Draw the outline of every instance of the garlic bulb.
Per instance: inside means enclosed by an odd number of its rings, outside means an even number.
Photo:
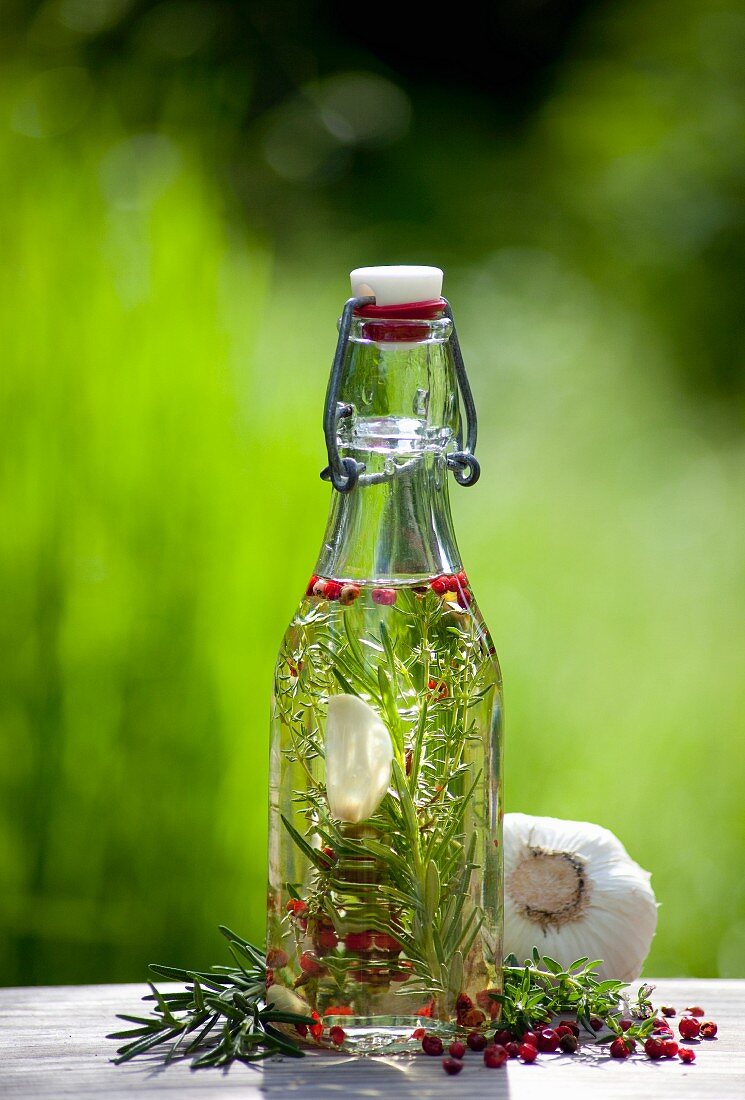
[[[534,946],[566,967],[581,956],[604,960],[598,971],[600,978],[633,981],[639,976],[657,925],[657,905],[650,883],[650,874],[633,861],[613,832],[594,824],[512,813],[504,816],[505,902],[505,952],[515,954],[520,962],[529,957]]]
[[[328,803],[332,816],[348,822],[357,823],[369,818],[379,806],[390,785],[393,750],[390,734],[374,709],[356,695],[340,694],[329,698],[325,738],[326,786]]]

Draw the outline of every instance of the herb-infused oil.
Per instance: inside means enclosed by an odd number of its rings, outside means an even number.
[[[352,274],[355,299],[348,302],[327,400],[328,476],[334,486],[327,531],[315,571],[282,643],[275,673],[271,738],[267,1000],[317,1017],[309,1041],[341,1026],[344,1048],[373,1052],[405,1049],[419,1026],[445,1032],[483,1027],[497,1013],[502,942],[501,785],[501,702],[499,669],[491,640],[475,601],[455,543],[448,498],[449,468],[463,485],[476,480],[474,412],[438,269],[378,268]],[[468,398],[469,448],[462,448],[459,389]]]

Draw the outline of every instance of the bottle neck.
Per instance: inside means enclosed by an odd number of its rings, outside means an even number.
[[[462,568],[451,517],[446,459],[459,428],[457,385],[449,344],[450,322],[442,318],[418,322],[386,321],[382,327],[358,317],[353,324],[341,382],[337,440],[340,453],[364,464],[365,470],[357,485],[347,493],[333,492],[325,537],[315,570],[318,575],[343,580],[387,582],[421,580],[442,573],[456,573]],[[406,325],[397,336],[395,325]]]
[[[343,580],[386,582],[423,579],[442,573],[457,573],[462,567],[451,518],[447,469],[444,450],[436,449],[411,458],[392,476],[384,476],[383,480],[359,486],[345,494],[334,491],[324,540],[315,570],[318,575]],[[353,457],[366,462],[367,472],[384,473],[397,460],[354,450]]]

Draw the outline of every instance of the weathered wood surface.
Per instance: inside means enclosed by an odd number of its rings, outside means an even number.
[[[268,1096],[302,1100],[370,1098],[401,1100],[509,1098],[513,1100],[569,1100],[629,1098],[636,1100],[673,1100],[745,1097],[745,981],[663,980],[658,981],[654,1002],[682,1007],[698,1002],[719,1025],[719,1036],[715,1041],[694,1043],[698,1061],[690,1068],[679,1062],[614,1061],[604,1052],[582,1057],[542,1055],[533,1067],[514,1062],[499,1070],[486,1070],[479,1056],[471,1054],[461,1075],[452,1079],[443,1073],[438,1060],[424,1055],[364,1058],[313,1052],[304,1059],[271,1060],[256,1069],[238,1064],[224,1072],[208,1069],[192,1072],[185,1063],[163,1066],[157,1055],[118,1067],[109,1062],[116,1044],[104,1039],[107,1032],[115,1029],[115,1012],[138,1012],[142,985],[0,989],[0,1097],[51,1100],[135,1097],[139,1100],[213,1100],[231,1098],[253,1100]]]

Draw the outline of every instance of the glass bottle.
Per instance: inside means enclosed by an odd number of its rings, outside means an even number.
[[[490,994],[500,991],[502,948],[501,780],[501,680],[494,647],[476,604],[457,547],[449,505],[448,466],[463,485],[476,480],[478,467],[470,452],[461,450],[459,386],[468,404],[471,451],[475,441],[475,416],[447,301],[439,297],[442,275],[438,269],[364,268],[363,294],[346,304],[327,400],[325,423],[330,464],[324,474],[334,485],[325,537],[313,575],[282,643],[275,671],[271,733],[267,966],[268,1000],[320,1018],[306,1040],[361,1051],[395,1051],[419,1044],[411,1035],[419,1026],[449,1034],[486,1026],[499,1007]],[[353,289],[360,295],[360,276],[353,271]]]

